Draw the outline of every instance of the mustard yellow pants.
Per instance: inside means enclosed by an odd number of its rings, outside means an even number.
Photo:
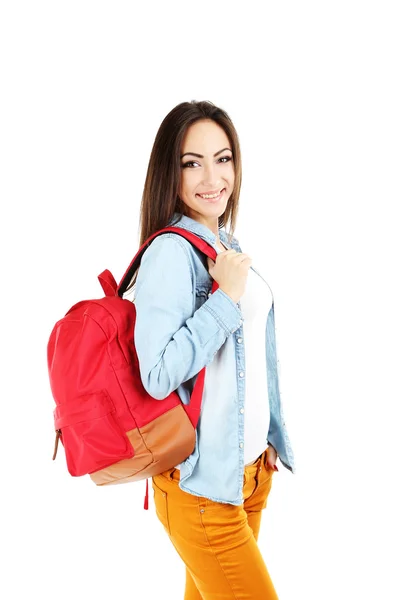
[[[243,487],[244,503],[239,506],[216,502],[184,492],[178,486],[180,475],[179,470],[172,468],[152,478],[152,483],[156,513],[176,550],[186,566],[186,583],[184,600],[279,600],[257,543],[261,520],[261,511],[266,507],[274,470],[267,465],[267,450],[254,463],[245,467]]]

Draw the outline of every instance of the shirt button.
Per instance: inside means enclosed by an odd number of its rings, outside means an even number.
[[[242,343],[243,339],[242,341],[242,338],[237,338],[237,342],[240,343]]]
[[[241,415],[242,414],[244,413],[244,409],[242,407],[240,410]]]
[[[239,444],[240,448],[243,448],[244,444],[242,442]]]
[[[243,323],[243,320],[240,320],[240,325],[244,324]]]
[[[210,297],[212,293],[210,291],[208,294],[208,297]]]
[[[244,373],[245,372],[241,371],[240,370],[239,375],[241,378],[244,377]]]

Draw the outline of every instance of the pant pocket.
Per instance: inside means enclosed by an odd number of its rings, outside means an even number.
[[[262,509],[266,508],[267,504],[268,497],[271,490],[273,477],[275,471],[270,467],[269,467],[266,462],[262,465],[262,469],[260,473],[260,489],[265,497],[263,504]]]
[[[157,517],[164,527],[169,536],[171,533],[169,520],[168,507],[168,493],[163,489],[159,487],[155,481],[154,476],[152,479],[152,486],[154,494],[154,503],[156,511]]]

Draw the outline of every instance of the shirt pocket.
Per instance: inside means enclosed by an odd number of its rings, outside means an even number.
[[[159,487],[155,481],[154,476],[152,479],[152,486],[154,494],[154,501],[157,517],[162,524],[168,535],[171,535],[168,508],[168,493],[164,490]]]

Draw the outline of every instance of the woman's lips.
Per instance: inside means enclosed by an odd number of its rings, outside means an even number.
[[[210,203],[215,203],[219,201],[222,197],[225,192],[225,188],[223,188],[218,196],[214,198],[204,198],[198,194],[195,195],[205,202]]]

